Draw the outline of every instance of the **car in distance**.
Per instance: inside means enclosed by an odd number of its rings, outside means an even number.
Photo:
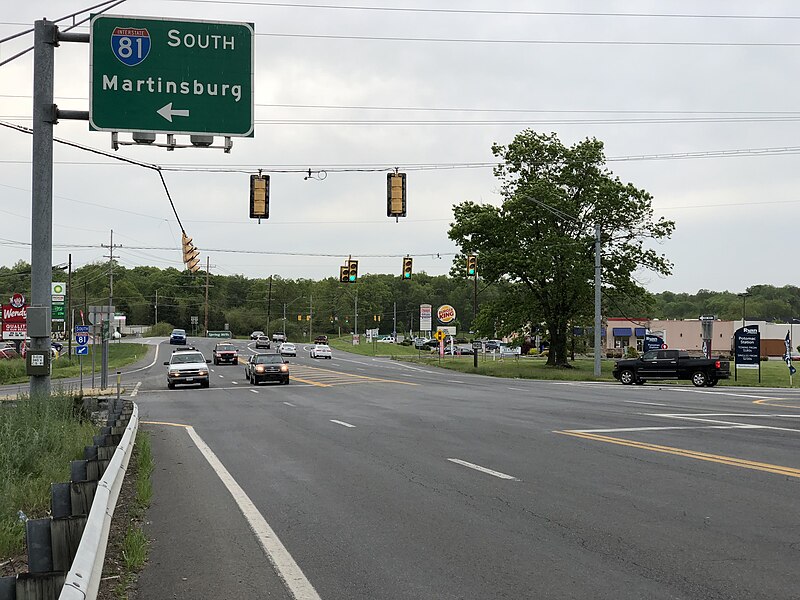
[[[194,347],[176,349],[172,354],[169,361],[165,361],[163,365],[168,366],[167,377],[167,387],[173,390],[177,384],[200,384],[200,386],[205,388],[209,387],[209,370],[207,365],[211,361],[205,359],[202,353]]]
[[[282,333],[273,333],[272,337],[272,341],[278,343],[282,343],[286,341],[286,336]]]
[[[485,351],[490,352],[499,350],[503,344],[502,340],[491,339],[485,342]]]
[[[175,344],[180,345],[186,345],[188,341],[187,335],[185,330],[176,328],[171,331],[169,344],[173,345]]]
[[[269,337],[265,335],[261,335],[256,339],[255,344],[255,349],[271,349],[271,343]]]
[[[256,385],[265,381],[278,381],[282,384],[289,385],[289,367],[286,361],[278,354],[270,353],[258,353],[251,356],[245,364],[245,377],[249,380],[251,384]]]
[[[282,356],[296,356],[296,348],[295,344],[288,342],[284,342],[279,346],[279,351]]]
[[[256,330],[257,331],[253,331],[250,335],[250,340],[255,340],[259,337],[264,335],[264,333],[265,332]]]
[[[310,358],[323,358],[332,359],[332,353],[330,347],[326,344],[316,344],[310,351]]]
[[[328,343],[328,336],[326,335],[320,335],[315,338],[315,344],[320,344],[327,345]]]
[[[641,385],[650,380],[690,380],[695,387],[714,387],[720,379],[728,379],[730,375],[730,366],[728,360],[691,356],[687,351],[672,349],[662,349],[645,352],[640,358],[617,360],[612,375],[624,385],[636,384]]]
[[[395,343],[395,339],[391,336],[389,335],[385,335],[387,336],[381,336],[377,338],[377,342],[380,343]]]
[[[213,365],[219,365],[224,363],[237,364],[238,362],[238,349],[233,344],[226,342],[216,344],[213,350]]]

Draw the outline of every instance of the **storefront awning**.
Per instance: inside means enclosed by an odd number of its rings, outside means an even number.
[[[635,336],[638,337],[645,337],[646,333],[646,328],[635,328]]]
[[[613,337],[630,337],[632,334],[632,328],[613,328]]]

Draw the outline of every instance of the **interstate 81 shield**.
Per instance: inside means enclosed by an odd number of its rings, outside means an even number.
[[[116,27],[111,34],[111,45],[113,53],[120,62],[130,67],[135,66],[143,62],[147,57],[150,51],[151,45],[151,40],[149,32],[146,28],[136,28]]]

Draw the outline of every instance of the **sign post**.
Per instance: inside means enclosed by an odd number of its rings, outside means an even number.
[[[92,17],[90,29],[90,129],[98,131],[127,131],[157,133],[182,133],[191,135],[252,137],[254,106],[254,25],[249,23],[185,20],[98,14]]]
[[[80,384],[81,395],[83,395],[83,368],[82,364],[83,356],[88,355],[89,327],[88,325],[76,325],[74,328],[75,339],[76,343],[76,354],[79,358]]]

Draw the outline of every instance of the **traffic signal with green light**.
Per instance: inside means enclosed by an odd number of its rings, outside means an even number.
[[[406,173],[389,173],[387,176],[387,216],[392,217],[406,217]]]
[[[192,274],[199,270],[199,252],[193,244],[192,239],[182,232],[182,239],[183,261],[186,267]]]
[[[475,276],[477,272],[477,256],[473,255],[469,255],[467,258],[467,276]]]
[[[250,175],[250,218],[265,219],[269,218],[269,201],[270,179],[270,175]]]
[[[403,265],[402,276],[403,280],[410,280],[412,276],[413,266],[413,258],[406,256],[403,260]]]
[[[354,283],[357,281],[358,273],[358,260],[348,260],[348,283]]]

